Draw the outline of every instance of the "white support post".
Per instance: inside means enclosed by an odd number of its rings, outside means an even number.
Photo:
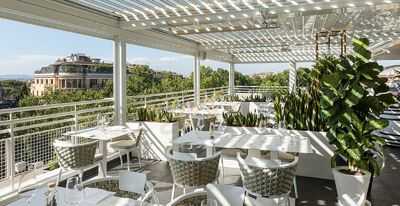
[[[230,63],[229,74],[228,92],[229,95],[235,95],[235,65],[234,63]]]
[[[114,102],[115,124],[119,125],[123,125],[126,121],[127,108],[126,93],[126,77],[127,73],[126,64],[126,42],[117,37],[114,41],[114,63],[113,82]]]
[[[200,60],[198,55],[196,55],[195,57],[194,55],[193,76],[193,80],[194,96],[194,100],[195,106],[199,106],[200,104]]]
[[[294,61],[290,61],[289,64],[289,77],[288,90],[290,94],[293,90],[294,92],[296,88],[296,83],[297,75],[296,62]]]

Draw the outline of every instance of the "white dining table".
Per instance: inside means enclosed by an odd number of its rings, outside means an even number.
[[[100,145],[99,145],[102,158],[101,164],[103,164],[103,168],[107,168],[107,154],[108,156],[107,142],[112,140],[113,139],[121,137],[128,135],[132,133],[138,133],[139,129],[131,129],[125,126],[106,126],[102,127],[98,127],[85,129],[74,131],[68,132],[63,135],[65,135],[73,137],[86,138],[88,139],[99,140]],[[103,177],[107,176],[107,174],[103,174],[103,172],[99,166],[99,175],[101,174]],[[107,173],[107,171],[103,171],[106,173]]]
[[[185,144],[200,145],[204,145],[208,147],[213,147],[229,149],[246,149],[253,152],[251,153],[255,155],[260,152],[253,151],[255,150],[259,151],[261,150],[275,152],[307,153],[313,153],[310,141],[308,137],[297,135],[288,135],[266,134],[238,134],[219,132],[215,132],[211,133],[208,131],[192,131],[180,137],[175,139],[173,142],[174,145]],[[277,154],[273,154],[271,158],[276,158]],[[210,138],[212,134],[214,138]]]
[[[85,188],[85,198],[76,206],[139,206],[141,202],[129,198],[125,198],[114,196],[115,193],[100,189],[92,188]],[[46,202],[47,188],[42,187],[32,191],[30,191],[25,194],[19,195],[16,200],[6,205],[9,206],[27,206],[28,202],[27,202],[29,198],[30,206],[45,206]],[[58,187],[56,191],[56,198],[57,206],[69,206],[65,203],[66,193],[66,188]],[[154,204],[146,203],[145,206],[162,206],[159,204]],[[34,196],[31,194],[34,193]]]

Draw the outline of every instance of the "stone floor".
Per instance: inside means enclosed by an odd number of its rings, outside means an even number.
[[[386,160],[386,165],[381,175],[374,180],[372,191],[372,202],[374,206],[400,206],[400,148],[387,147],[385,148]],[[336,206],[336,190],[334,181],[303,177],[297,177],[299,197],[296,201],[296,205],[317,206]],[[141,171],[147,174],[148,178],[154,183],[162,204],[163,203],[167,203],[170,199],[172,178],[167,162],[157,161],[145,161],[146,166]],[[239,176],[237,176],[238,171],[227,171],[228,177],[225,178],[224,182],[228,184],[240,185],[241,184]],[[118,165],[119,161],[117,161],[108,166],[112,168],[110,172],[115,174],[119,171],[126,168],[122,168]],[[177,194],[182,192],[178,190]]]

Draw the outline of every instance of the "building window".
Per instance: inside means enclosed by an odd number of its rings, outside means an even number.
[[[65,83],[66,80],[61,80],[62,82],[62,88],[65,88],[66,84],[66,81]]]
[[[39,79],[36,79],[36,84],[39,84]]]
[[[78,84],[77,79],[72,80],[73,82],[73,88],[78,88]]]
[[[67,81],[67,88],[72,88],[72,80],[69,79],[65,81]]]
[[[46,85],[48,85],[48,79],[46,79],[45,82]]]
[[[53,79],[50,80],[50,81],[53,86]]]
[[[43,79],[40,79],[40,84],[43,84]]]
[[[92,88],[97,88],[97,80],[95,79],[90,79],[90,82],[89,87]]]

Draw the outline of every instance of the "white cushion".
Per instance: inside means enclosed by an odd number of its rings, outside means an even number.
[[[224,206],[243,206],[244,196],[244,189],[240,187],[229,185],[225,185],[209,184],[206,186],[207,194],[207,199],[212,199],[217,200],[218,204]]]
[[[147,179],[146,175],[142,173],[139,173],[127,171],[124,171],[119,173],[119,189],[125,191],[131,192],[139,194],[145,194],[145,186]]]
[[[132,140],[121,140],[114,142],[110,143],[110,147],[117,149],[127,149],[134,148],[136,146],[136,142]]]

